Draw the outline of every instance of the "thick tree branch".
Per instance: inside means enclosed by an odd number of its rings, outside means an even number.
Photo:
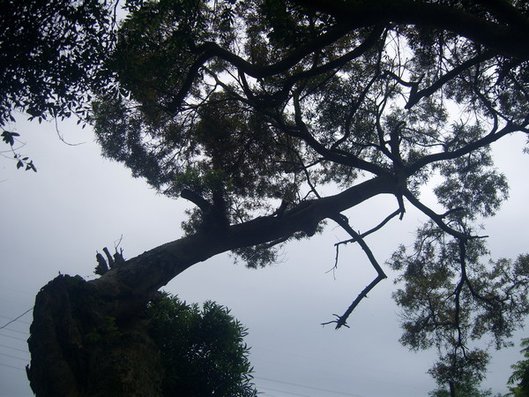
[[[408,189],[404,189],[403,194],[410,203],[426,215],[431,219],[445,232],[454,237],[463,241],[467,241],[471,236],[465,234],[459,231],[452,228],[443,221],[443,215],[438,214],[434,211],[424,204],[411,193]]]
[[[407,103],[405,107],[407,109],[411,108],[423,98],[431,95],[445,84],[453,79],[458,75],[469,68],[493,57],[494,53],[491,51],[486,51],[458,65],[446,73],[428,87],[417,91],[418,84],[413,86]]]
[[[508,1],[504,0],[477,0],[477,4],[478,2],[488,9],[491,13],[497,17],[499,21],[510,25],[517,26],[524,26],[529,29],[529,23],[525,16],[518,10]]]
[[[160,246],[127,261],[122,265],[107,272],[104,276],[90,282],[104,294],[115,298],[120,297],[132,300],[136,297],[139,303],[166,284],[177,275],[196,263],[203,261],[217,254],[234,249],[277,241],[301,231],[310,234],[315,232],[318,223],[379,194],[394,194],[398,184],[389,177],[375,177],[335,195],[305,202],[285,211],[282,217],[271,216],[259,217],[250,221],[230,226],[218,233],[200,232]],[[127,303],[126,308],[132,307]],[[119,306],[115,309],[119,313]],[[119,304],[118,298],[115,304]]]
[[[197,193],[188,189],[183,189],[181,192],[181,197],[190,201],[200,208],[201,212],[207,212],[211,210],[212,204],[205,199]]]
[[[326,160],[335,162],[339,164],[347,165],[354,168],[364,170],[380,176],[385,175],[389,175],[389,172],[383,168],[371,162],[366,161],[350,153],[341,151],[336,149],[328,149],[313,137],[302,118],[302,113],[298,95],[294,94],[293,99],[294,105],[296,126],[294,128],[289,127],[280,120],[281,124],[279,126],[283,131],[289,135],[302,139],[306,143]]]
[[[529,49],[526,43],[526,39],[529,34],[529,28],[526,19],[514,8],[510,7],[511,14],[510,19],[512,23],[508,25],[497,23],[474,14],[473,11],[441,4],[435,4],[424,1],[402,0],[373,0],[369,1],[349,0],[294,0],[299,4],[333,16],[341,23],[346,23],[355,28],[383,24],[390,22],[405,25],[425,26],[450,31],[496,51],[501,54],[525,59],[529,58]],[[483,8],[487,9],[489,5],[485,4]],[[498,13],[498,8],[494,7],[494,11]],[[512,17],[516,12],[519,17]]]
[[[264,66],[257,64],[253,64],[223,48],[214,42],[207,42],[197,47],[195,53],[207,54],[208,58],[215,57],[225,60],[248,75],[258,79],[267,77],[286,72],[307,56],[333,43],[351,30],[351,27],[346,24],[337,24],[327,32],[311,40],[310,44],[297,48],[290,54],[283,59],[273,64]]]
[[[422,168],[432,163],[441,161],[450,160],[461,157],[480,148],[487,146],[496,141],[509,134],[520,130],[519,126],[512,123],[508,123],[501,130],[497,131],[493,130],[494,131],[477,140],[473,141],[458,149],[451,151],[440,152],[424,156],[408,166],[404,168],[406,175],[410,176],[414,174]]]

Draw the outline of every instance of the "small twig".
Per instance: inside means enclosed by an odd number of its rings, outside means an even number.
[[[118,241],[114,243],[114,246],[116,253],[123,239],[123,235],[122,233]],[[122,249],[121,250],[122,252]]]
[[[73,146],[73,147],[82,145],[86,143],[87,142],[71,143],[66,141],[64,137],[59,130],[58,121],[56,117],[55,116],[54,121],[56,133],[60,140],[65,144],[69,146]]]
[[[384,226],[393,218],[401,213],[400,207],[385,218],[385,219],[376,226],[369,230],[359,235],[363,238],[379,230]],[[356,237],[350,239],[346,240],[333,244],[336,246],[344,244],[353,243],[357,241]]]

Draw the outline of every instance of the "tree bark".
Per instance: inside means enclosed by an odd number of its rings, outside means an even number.
[[[146,305],[163,285],[191,266],[223,252],[287,238],[300,231],[311,235],[315,233],[318,223],[379,194],[398,192],[398,184],[395,178],[377,177],[354,186],[336,195],[302,203],[279,216],[271,215],[227,227],[224,231],[202,231],[152,249],[113,268],[99,278],[88,282],[79,277],[59,276],[41,289],[36,299],[29,347],[31,354],[31,365],[28,369],[30,384],[37,396],[84,396],[160,396],[161,370],[158,349],[149,337],[143,315]]]
[[[456,390],[455,382],[451,381],[449,381],[449,387],[450,397],[457,397]]]
[[[31,333],[28,343],[32,358],[27,371],[31,387],[37,396],[73,397],[88,396],[98,397],[117,396],[161,396],[161,382],[163,374],[158,348],[151,339],[147,331],[147,325],[141,311],[133,315],[117,317],[112,311],[112,305],[89,283],[80,278],[61,275],[43,287],[37,296],[34,308],[34,318],[30,329]]]

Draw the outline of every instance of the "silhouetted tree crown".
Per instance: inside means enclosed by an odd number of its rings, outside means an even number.
[[[190,305],[181,301],[176,297],[164,294],[153,301],[149,306],[147,313],[150,334],[160,350],[163,373],[162,396],[171,396],[181,395],[190,396],[255,397],[257,393],[252,382],[252,368],[248,360],[249,350],[244,341],[247,331],[242,324],[231,315],[228,309],[213,302],[207,301],[202,308],[195,304]]]
[[[221,252],[231,251],[253,268],[275,261],[277,247],[291,239],[313,236],[329,218],[343,228],[351,238],[337,244],[337,249],[349,242],[358,242],[378,275],[333,323],[342,328],[358,303],[387,275],[364,239],[396,217],[403,217],[409,205],[418,209],[429,219],[419,229],[414,247],[398,249],[389,264],[403,276],[395,299],[405,310],[403,343],[414,349],[438,346],[442,356],[431,372],[440,382],[456,383],[459,369],[466,368],[465,379],[480,380],[488,358],[487,352],[470,348],[470,341],[489,334],[500,348],[529,309],[526,296],[529,271],[526,256],[487,262],[488,252],[476,226],[482,218],[494,215],[508,195],[508,181],[494,165],[490,145],[510,135],[529,133],[529,5],[526,1],[406,0],[169,0],[147,1],[126,1],[129,13],[108,41],[111,50],[101,53],[98,38],[113,33],[108,15],[99,23],[73,18],[82,28],[70,50],[51,53],[47,59],[56,60],[66,54],[76,60],[77,48],[88,49],[68,72],[64,90],[39,77],[36,84],[21,75],[13,80],[27,87],[27,100],[6,96],[5,115],[15,108],[25,109],[35,116],[51,108],[53,114],[64,114],[47,105],[46,97],[60,96],[61,110],[85,96],[84,83],[96,97],[88,117],[106,156],[121,162],[164,194],[189,200],[196,206],[183,226],[188,236],[157,248],[110,271],[92,283],[100,288],[133,289],[139,294],[154,291],[186,268]],[[343,212],[377,195],[394,196],[394,208],[374,215],[374,228],[360,234]],[[97,17],[100,3],[89,3],[88,15]],[[435,199],[424,199],[424,190],[431,190]],[[325,196],[331,187],[340,193]]]

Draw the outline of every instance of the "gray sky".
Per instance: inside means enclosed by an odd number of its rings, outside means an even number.
[[[339,267],[335,275],[327,273],[334,261],[334,243],[346,236],[330,223],[323,234],[302,242],[289,244],[282,251],[280,262],[266,269],[252,270],[234,264],[229,255],[223,254],[194,266],[171,282],[165,289],[190,302],[200,302],[210,299],[231,308],[233,314],[249,328],[248,344],[252,347],[251,360],[254,366],[256,384],[265,397],[320,396],[395,397],[426,396],[435,384],[425,372],[435,359],[434,352],[410,353],[398,343],[400,332],[396,307],[390,298],[393,286],[392,276],[377,287],[349,319],[350,328],[338,331],[318,324],[332,319],[332,313],[342,313],[358,293],[375,275],[360,249],[350,245],[342,251]],[[123,235],[122,245],[128,258],[181,236],[180,225],[187,203],[169,199],[157,194],[141,180],[133,179],[125,167],[102,158],[90,132],[67,123],[61,124],[60,130],[66,141],[73,143],[85,142],[78,146],[69,146],[59,140],[53,123],[31,124],[20,122],[16,126],[27,145],[20,150],[32,157],[39,173],[17,171],[12,161],[0,157],[1,230],[0,326],[33,306],[35,292],[60,272],[94,278],[95,251],[110,247]],[[511,197],[495,219],[485,221],[493,257],[513,257],[528,250],[527,225],[529,221],[529,189],[525,174],[529,164],[529,156],[521,154],[523,137],[515,137],[497,148],[498,167],[506,173],[511,182]],[[31,396],[23,367],[28,363],[27,343],[31,313],[0,331],[0,397]],[[410,243],[421,216],[410,209],[403,221],[394,221],[368,241],[381,264],[400,243]],[[487,380],[482,386],[504,393],[511,364],[520,359],[518,343],[522,332],[516,335],[514,348],[494,353]],[[394,199],[377,198],[348,212],[351,223],[357,230],[364,231],[373,226],[395,209]]]

